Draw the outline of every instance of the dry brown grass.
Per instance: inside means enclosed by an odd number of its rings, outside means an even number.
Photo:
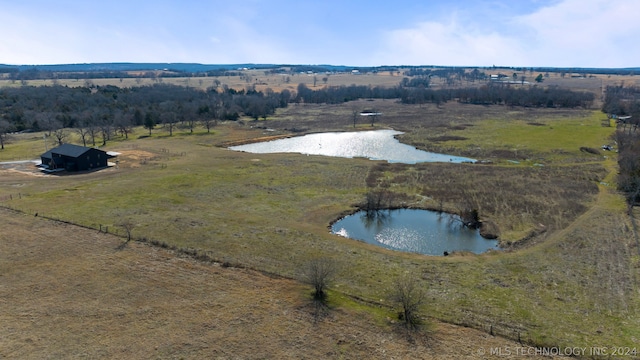
[[[309,303],[309,289],[292,280],[271,277],[252,271],[198,262],[189,258],[180,257],[169,251],[133,242],[122,250],[116,250],[122,239],[91,230],[0,209],[0,306],[0,358],[40,359],[53,358],[163,358],[278,359],[333,358],[358,359],[368,358],[439,359],[477,358],[484,350],[488,356],[491,348],[513,349],[521,345],[476,330],[439,323],[429,336],[414,335],[409,341],[392,319],[375,318],[370,311],[341,307],[333,308],[321,319],[314,319]]]
[[[336,281],[336,289],[383,306],[387,290],[398,275],[404,272],[420,273],[430,300],[424,311],[438,319],[494,331],[502,335],[545,346],[627,346],[638,343],[638,257],[622,199],[614,188],[615,161],[579,151],[580,146],[599,147],[613,129],[603,128],[593,111],[472,106],[450,103],[440,106],[404,106],[394,101],[361,101],[339,105],[293,105],[266,121],[222,123],[210,133],[164,135],[160,130],[142,138],[111,142],[106,149],[123,152],[120,168],[70,176],[33,177],[16,172],[0,171],[0,201],[15,208],[92,226],[108,224],[114,228],[122,216],[137,221],[134,233],[172,246],[197,248],[219,259],[293,278],[305,260],[319,255],[329,256],[349,265]],[[558,225],[519,250],[476,255],[458,254],[444,258],[394,252],[328,234],[327,224],[362,200],[368,190],[367,173],[375,186],[381,185],[423,199],[465,188],[482,200],[483,213],[512,214],[504,220],[491,216],[502,228],[525,231],[539,223]],[[232,152],[217,146],[230,141],[294,133],[285,129],[316,131],[350,129],[353,107],[379,108],[384,114],[375,128],[388,126],[407,131],[401,140],[419,147],[460,154],[476,153],[495,161],[488,165],[449,164],[385,165],[389,171],[376,171],[373,161],[280,154],[249,154]],[[327,335],[309,350],[313,357],[361,357],[376,353],[371,343],[381,344],[392,328],[378,308],[347,306],[340,300],[333,315],[327,334],[350,334],[367,329],[380,334],[360,344]],[[243,306],[243,312],[235,318],[223,318],[231,343],[241,336],[233,331],[244,313],[261,328],[267,328],[264,311],[274,311],[269,301],[255,303],[257,283],[238,277],[238,295],[227,299]],[[292,328],[280,337],[249,328],[270,341],[247,340],[260,344],[279,344],[275,358],[287,349],[293,358],[306,356],[296,352],[309,337],[307,328],[286,317],[287,321],[273,320],[279,328]],[[90,283],[129,283],[130,289],[150,283],[173,296],[165,296],[152,289],[147,292],[167,303],[181,297],[188,287],[152,275],[129,280],[127,272],[120,270],[120,277]],[[311,290],[292,285],[291,293],[273,284],[276,291],[300,309],[296,316],[309,315],[305,300]],[[0,155],[5,160],[17,159],[29,149],[42,148],[41,137],[30,133],[33,140],[13,144]],[[18,223],[14,234],[1,216],[4,235],[16,241],[33,241],[32,223]],[[89,301],[104,307],[102,296],[120,305],[143,296],[131,290],[131,297],[116,298],[107,287],[103,295],[95,288]],[[187,311],[156,303],[156,316],[172,310],[184,316],[191,310],[197,318],[206,319],[204,308],[177,301]],[[219,289],[200,279],[185,282],[202,293],[188,298],[193,303]],[[33,260],[37,269],[66,263],[73,269],[77,256]],[[136,256],[123,260],[140,271],[158,266]],[[68,230],[42,238],[55,245],[77,235]],[[469,139],[433,143],[431,136],[458,135]],[[176,331],[158,334],[167,338],[183,331],[164,317],[163,324]],[[72,291],[63,298],[46,295],[60,304],[83,295]],[[21,289],[21,278],[13,276],[3,289]],[[185,348],[195,346],[199,331],[189,330],[193,336],[184,341]],[[112,269],[120,269],[119,262],[96,250],[96,257],[111,258]],[[127,331],[118,341],[124,342],[136,337]],[[231,314],[235,308],[228,304],[220,309]],[[272,285],[269,279],[256,275],[260,282]],[[411,357],[410,348],[397,357]],[[183,321],[181,327],[191,329],[195,326]],[[331,348],[324,353],[316,349],[326,345]],[[154,155],[145,161],[141,151]],[[448,327],[440,325],[435,338]],[[289,315],[289,307],[275,309]],[[137,311],[127,303],[127,314]],[[175,271],[184,280],[183,267]],[[407,348],[414,346],[405,342],[396,346]],[[360,123],[358,128],[369,129],[368,123]],[[425,353],[440,353],[424,346]],[[342,328],[352,320],[355,328]],[[219,357],[234,358],[229,351]],[[245,357],[259,357],[247,350]],[[117,317],[112,310],[104,317]],[[16,266],[13,258],[6,269]],[[233,345],[245,350],[250,345]],[[138,250],[134,245],[123,252]],[[25,334],[37,331],[26,327]]]
[[[521,167],[464,165],[456,164],[423,164],[411,165],[382,163],[371,168],[366,183],[372,188],[385,188],[397,194],[419,194],[417,198],[398,197],[410,205],[458,213],[465,208],[478,210],[482,219],[494,222],[500,230],[502,245],[522,239],[528,234],[540,228],[551,230],[563,228],[572,222],[588,208],[598,194],[597,182],[601,181],[608,172],[601,164],[588,164],[571,166]]]

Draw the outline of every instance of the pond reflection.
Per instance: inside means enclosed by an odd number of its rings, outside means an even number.
[[[427,210],[407,209],[399,209],[373,212],[361,211],[340,220],[332,225],[332,233],[346,237],[360,240],[389,249],[433,255],[443,255],[445,251],[449,253],[456,251],[469,251],[477,254],[485,252],[491,249],[498,249],[498,241],[485,239],[481,237],[478,230],[464,227],[456,216]]]
[[[257,143],[228,147],[232,150],[253,153],[298,153],[312,155],[319,155],[350,158],[357,157],[362,157],[374,160],[385,160],[392,163],[402,163],[413,164],[421,162],[476,162],[473,159],[423,151],[399,142],[395,136],[403,133],[395,130],[376,130],[374,131],[344,132],[335,132],[321,133]]]

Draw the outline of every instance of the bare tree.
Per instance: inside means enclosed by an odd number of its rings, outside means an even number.
[[[425,294],[417,278],[411,274],[406,274],[399,277],[396,281],[392,290],[391,296],[393,301],[398,304],[401,310],[398,315],[400,320],[402,320],[406,328],[414,330],[419,328],[423,323],[419,312],[426,299]]]
[[[35,114],[35,120],[38,122],[39,128],[46,132],[47,136],[51,136],[52,132],[61,126],[60,122],[56,118],[56,114],[52,112],[47,111],[45,112],[40,112]]]
[[[13,125],[6,120],[2,119],[0,119],[0,150],[4,150],[5,144],[7,140],[8,134],[9,132],[13,131],[14,127]]]
[[[100,116],[100,120],[98,122],[99,130],[100,130],[103,142],[102,145],[106,145],[107,141],[110,140],[113,128],[114,119],[112,114],[109,112],[105,112]]]
[[[84,147],[85,146],[86,148],[88,138],[89,136],[89,132],[87,128],[83,126],[81,126],[77,128],[76,127],[75,131],[81,138]]]
[[[85,138],[88,137],[91,141],[94,148],[96,145],[96,138],[98,134],[98,128],[96,124],[96,120],[98,116],[97,112],[94,110],[86,110],[81,113],[82,122],[80,127],[75,131],[80,134],[83,141],[84,146],[86,146]],[[82,132],[86,133],[83,137]]]
[[[314,258],[308,261],[304,266],[301,274],[302,278],[301,280],[314,287],[314,291],[313,296],[315,300],[322,301],[326,299],[326,291],[334,277],[337,269],[336,263],[332,260],[328,258],[321,257],[319,258]]]
[[[118,225],[123,228],[125,232],[127,237],[127,241],[130,241],[132,236],[132,232],[135,226],[135,225],[131,220],[127,219],[121,221]]]
[[[220,111],[221,105],[217,103],[213,103],[210,105],[201,106],[198,110],[197,113],[201,120],[200,121],[202,125],[206,128],[209,134],[211,128],[217,124],[217,119],[219,115]]]
[[[61,127],[63,125],[60,125],[60,127],[54,130],[52,134],[55,138],[58,145],[62,145],[69,136],[69,130]]]
[[[125,242],[118,246],[118,249],[122,249],[131,241],[132,237],[132,232],[135,226],[135,225],[130,219],[127,219],[120,221],[117,225],[122,228],[125,232],[127,239]]]
[[[161,120],[164,125],[164,126],[169,132],[169,136],[173,136],[173,130],[175,126],[177,121],[176,114],[172,112],[163,112],[161,116]]]
[[[180,108],[180,116],[184,125],[186,123],[187,128],[189,129],[190,133],[193,133],[197,123],[198,117],[198,113],[199,109],[194,102],[184,103]]]
[[[481,225],[479,211],[480,205],[479,207],[480,202],[477,197],[477,195],[472,192],[466,190],[462,190],[461,197],[456,206],[457,208],[458,218],[454,217],[450,217],[452,221],[459,220],[464,226],[473,229],[478,229]]]
[[[128,134],[132,132],[134,118],[133,114],[120,111],[116,113],[114,121],[114,125],[117,131],[128,140]]]
[[[353,126],[355,129],[357,120],[359,113],[360,112],[356,109],[353,109],[352,112],[352,116]]]
[[[160,104],[160,109],[162,112],[160,116],[160,121],[169,132],[169,135],[172,136],[177,120],[176,112],[179,106],[173,101],[165,101]]]
[[[366,211],[368,214],[378,212],[387,208],[391,206],[397,197],[397,195],[391,191],[384,189],[378,189],[367,192],[364,203],[361,204],[361,209]]]

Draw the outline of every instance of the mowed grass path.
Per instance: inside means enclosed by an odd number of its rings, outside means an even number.
[[[0,182],[1,203],[32,213],[38,213],[95,227],[108,225],[112,232],[122,218],[135,222],[134,237],[145,237],[181,247],[197,248],[209,252],[213,258],[295,278],[302,264],[312,257],[325,256],[338,260],[342,270],[335,285],[336,291],[387,304],[389,290],[398,275],[407,272],[419,274],[429,295],[425,313],[443,320],[488,329],[492,327],[496,333],[540,345],[579,346],[632,346],[637,344],[638,315],[638,258],[633,246],[631,228],[621,197],[610,187],[600,186],[601,195],[591,203],[599,206],[580,217],[580,223],[529,248],[509,253],[495,253],[476,256],[433,257],[389,251],[329,234],[328,223],[361,200],[368,189],[365,180],[374,162],[360,159],[338,159],[290,154],[257,155],[234,152],[213,146],[229,139],[262,136],[261,131],[224,125],[213,134],[158,136],[108,144],[107,149],[124,152],[118,168],[80,175],[39,177],[3,172]],[[504,142],[509,144],[509,134],[526,137],[520,128],[543,131],[542,127],[522,124],[516,121],[506,126]],[[575,143],[599,144],[611,129],[593,127],[593,134]],[[568,152],[553,162],[571,166],[563,160],[583,156],[572,145]],[[530,136],[526,147],[541,153],[546,146]],[[566,120],[593,123],[598,119],[582,118]],[[491,127],[491,119],[473,128]],[[18,193],[22,196],[6,201],[6,195]],[[474,140],[485,141],[479,134]]]

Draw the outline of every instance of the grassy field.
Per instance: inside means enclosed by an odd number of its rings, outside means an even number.
[[[406,106],[383,100],[354,102],[335,106],[293,105],[265,121],[220,124],[212,133],[176,134],[171,138],[159,131],[151,137],[140,138],[145,132],[141,129],[128,140],[111,141],[104,149],[121,152],[119,166],[96,172],[64,176],[39,176],[14,165],[0,172],[0,204],[26,212],[67,220],[93,228],[109,226],[110,232],[119,231],[118,223],[124,218],[132,219],[134,236],[207,255],[215,260],[297,279],[300,267],[315,256],[329,257],[342,265],[334,287],[336,296],[351,296],[387,306],[389,291],[398,275],[409,272],[419,275],[429,297],[423,313],[445,322],[473,327],[538,346],[638,346],[638,257],[631,219],[626,215],[623,199],[615,190],[613,153],[592,154],[579,151],[581,147],[597,148],[608,142],[613,128],[601,127],[602,114],[584,110],[517,109],[453,104],[441,106]],[[478,204],[482,219],[493,222],[501,229],[501,240],[508,250],[480,255],[460,254],[444,258],[390,251],[329,234],[327,225],[362,201],[366,193],[379,188],[390,189],[411,206],[454,210],[467,198]],[[388,164],[360,159],[344,159],[288,154],[259,155],[233,152],[218,145],[240,140],[303,131],[352,130],[351,111],[375,107],[384,113],[374,128],[390,127],[408,132],[400,139],[421,148],[486,160],[490,164]],[[0,161],[34,158],[42,152],[43,140],[38,134],[24,134],[0,154]],[[339,307],[349,314],[354,306],[344,301]],[[369,123],[359,122],[357,129],[371,129]],[[457,136],[458,140],[447,140],[441,136]],[[2,232],[4,240],[13,235]]]
[[[12,359],[79,358],[186,359],[204,358],[227,359],[395,358],[412,359],[472,359],[482,352],[489,354],[491,348],[514,349],[521,344],[475,330],[442,323],[432,326],[433,336],[416,335],[406,338],[390,309],[361,305],[339,294],[331,294],[330,311],[318,318],[310,301],[310,289],[294,281],[266,276],[254,271],[199,262],[156,247],[133,243],[121,250],[116,250],[122,240],[114,236],[0,209],[3,228],[0,244],[0,296],[2,307],[0,314],[0,358]]]

